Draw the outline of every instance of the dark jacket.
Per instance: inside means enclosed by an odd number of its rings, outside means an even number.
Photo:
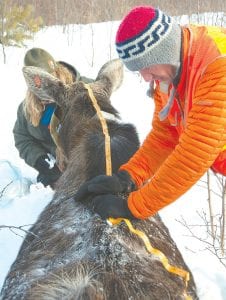
[[[15,145],[19,152],[20,157],[25,160],[26,163],[34,168],[36,162],[39,157],[47,154],[48,153],[52,154],[55,157],[56,146],[50,133],[49,124],[44,125],[40,123],[36,128],[31,123],[31,122],[26,119],[23,108],[23,101],[18,108],[17,115],[17,119],[14,126],[13,130]],[[88,83],[93,81],[92,79],[81,76],[77,70],[70,65],[64,62],[59,62],[71,71],[75,76],[77,81],[82,81]]]
[[[17,119],[14,126],[13,130],[15,145],[19,152],[21,158],[24,159],[27,164],[34,167],[35,163],[39,157],[48,153],[52,154],[55,157],[56,146],[50,134],[49,128],[45,125],[39,124],[39,126],[35,127],[31,124],[31,122],[26,119],[23,108],[23,101],[18,108],[17,115]]]

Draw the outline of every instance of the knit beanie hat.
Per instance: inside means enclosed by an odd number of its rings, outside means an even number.
[[[24,58],[24,65],[27,66],[32,66],[39,67],[48,72],[48,73],[52,73],[57,65],[57,64],[51,55],[46,51],[40,48],[33,48],[29,50],[28,50]]]
[[[132,9],[124,18],[118,28],[116,36],[116,50],[127,68],[132,71],[138,71],[150,66],[158,64],[170,64],[178,67],[180,64],[181,36],[181,30],[180,25],[175,22],[172,17],[166,15],[158,9],[148,6],[139,6]]]

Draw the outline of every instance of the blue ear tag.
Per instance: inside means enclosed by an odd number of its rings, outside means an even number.
[[[161,121],[165,120],[168,115],[171,108],[173,104],[175,93],[175,88],[173,87],[170,92],[170,94],[168,100],[166,104],[163,108],[159,113],[159,117],[160,121]]]
[[[45,109],[42,115],[40,122],[40,124],[47,126],[51,123],[50,122],[53,112],[54,113],[56,106],[56,104],[54,103],[50,103],[52,104],[47,104],[45,107]]]

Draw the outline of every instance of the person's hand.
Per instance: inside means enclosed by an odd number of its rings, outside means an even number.
[[[132,214],[129,209],[127,203],[127,199],[123,199],[122,197],[110,194],[102,194],[104,195],[99,195],[94,197],[89,205],[90,205],[94,212],[95,212],[100,215],[101,219],[108,219],[109,217],[116,218],[136,219]]]
[[[104,194],[128,193],[135,190],[136,188],[135,184],[132,180],[130,176],[127,171],[121,170],[123,171],[119,171],[111,176],[104,175],[100,175],[95,177],[81,185],[81,186],[73,198],[77,201],[84,201],[97,195]]]
[[[58,180],[62,173],[61,172],[57,166],[56,164],[51,165],[49,159],[50,158],[46,155],[42,155],[44,156],[39,157],[37,161],[36,162],[35,167],[39,172],[38,176],[37,177],[37,182],[41,182],[45,187],[49,185],[53,188],[54,188],[54,183]]]
[[[37,182],[41,182],[45,187],[49,185],[53,188],[54,188],[54,183],[58,180],[62,173],[61,172],[57,166],[58,165],[54,165],[54,167],[50,169],[48,169],[43,172],[39,172],[38,176],[37,177]]]

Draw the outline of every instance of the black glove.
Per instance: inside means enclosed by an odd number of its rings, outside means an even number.
[[[121,170],[123,171],[119,171],[111,176],[104,175],[100,175],[95,177],[81,185],[81,186],[74,197],[75,201],[83,201],[83,199],[85,199],[101,194],[111,194],[124,193],[128,193],[135,190],[136,189],[136,185],[135,184],[132,180],[128,172]]]
[[[51,166],[49,158],[47,155],[44,155],[38,158],[34,167],[39,171],[39,173],[37,177],[37,182],[41,182],[45,187],[49,185],[52,187],[53,187],[55,182],[58,180],[62,173],[61,172],[55,163],[51,169]]]
[[[110,194],[105,194],[103,195],[99,195],[94,197],[90,204],[90,205],[94,212],[95,212],[100,215],[102,219],[106,219],[110,217],[115,218],[119,218],[136,219],[132,214],[129,209],[127,204],[127,200],[122,198],[122,197]]]

